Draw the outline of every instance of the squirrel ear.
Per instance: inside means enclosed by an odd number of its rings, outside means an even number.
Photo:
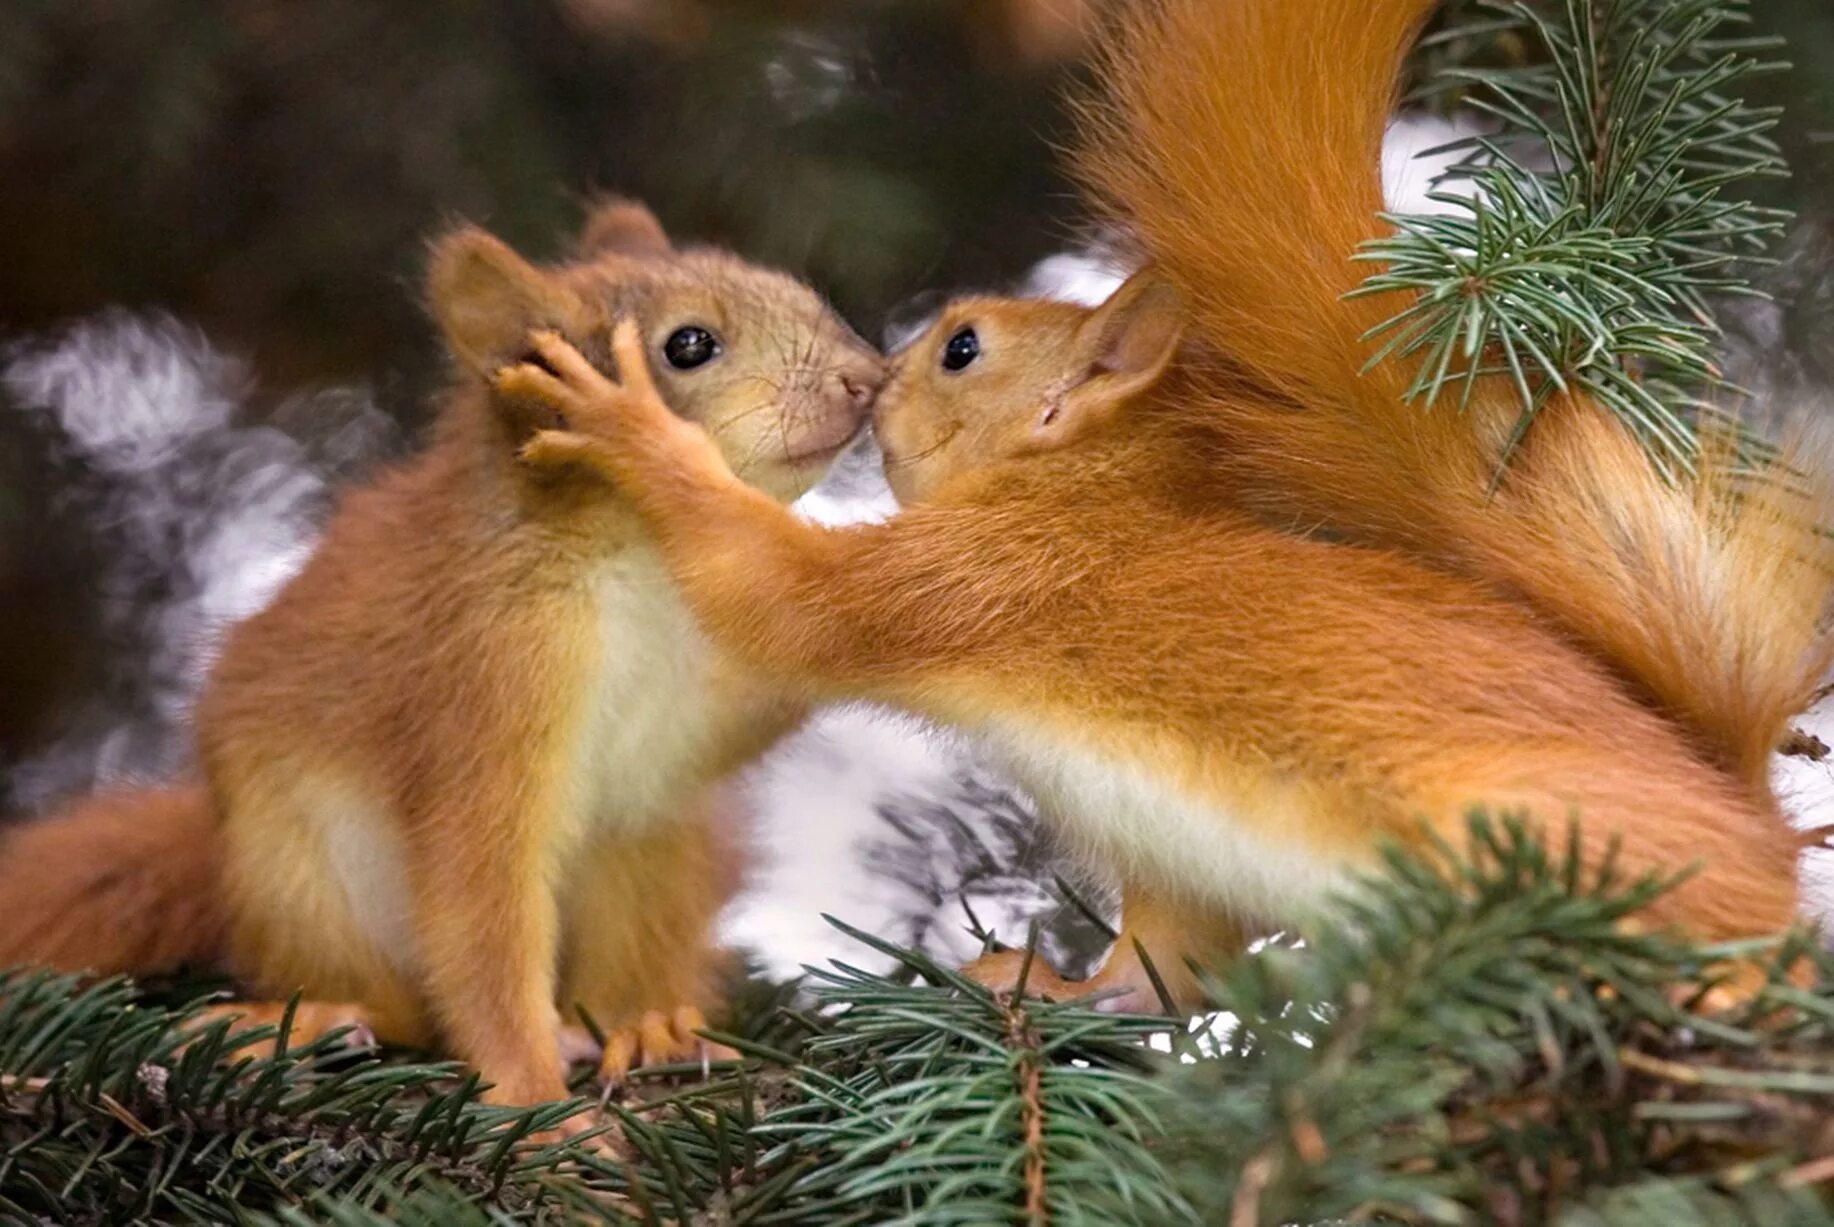
[[[1182,301],[1176,289],[1150,268],[1135,274],[1079,326],[1073,347],[1078,359],[1086,364],[1080,378],[1061,397],[1045,407],[1033,425],[1034,439],[1041,445],[1058,446],[1112,415],[1119,407],[1156,384],[1176,351],[1186,325]]]
[[[454,356],[468,369],[487,374],[525,351],[529,331],[538,327],[563,327],[577,305],[571,294],[555,280],[530,264],[504,243],[480,229],[467,226],[436,243],[428,274],[428,296]]]
[[[1183,305],[1177,290],[1150,267],[1131,276],[1079,329],[1078,339],[1091,359],[1090,379],[1109,378],[1128,385],[1124,395],[1132,395],[1156,382],[1175,351],[1185,328]]]
[[[586,257],[610,253],[641,257],[669,255],[673,252],[672,244],[660,223],[651,211],[641,203],[609,196],[599,201],[590,212],[582,229],[579,245],[581,255]]]

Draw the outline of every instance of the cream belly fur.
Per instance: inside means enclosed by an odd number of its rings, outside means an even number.
[[[769,721],[787,727],[783,702],[721,663],[713,654],[652,551],[629,550],[607,564],[593,585],[601,637],[598,675],[585,694],[570,774],[571,794],[559,827],[559,863],[600,834],[631,835],[681,814],[707,785],[707,767],[728,743]],[[387,818],[381,800],[350,782],[320,775],[299,782],[288,807],[303,815],[344,895],[351,921],[394,966],[406,970],[416,965],[399,824]]]
[[[333,876],[342,886],[352,921],[390,964],[403,971],[417,966],[418,958],[400,837],[394,824],[388,822],[378,803],[351,789],[325,781],[306,794],[310,813],[329,859]]]
[[[787,732],[783,702],[717,656],[681,599],[657,553],[646,546],[625,551],[607,564],[595,583],[601,654],[597,680],[588,688],[572,771],[579,812],[591,827],[605,825],[632,834],[678,813],[707,782],[708,767],[750,730],[774,723]]]
[[[228,887],[234,914],[267,935],[257,946],[232,946],[233,969],[271,993],[286,994],[303,988],[307,995],[336,1000],[353,997],[380,980],[408,988],[419,959],[400,838],[373,789],[315,764],[274,757],[221,783]],[[335,895],[322,889],[328,876],[342,887]]]
[[[1093,743],[1077,744],[1033,726],[1004,721],[981,727],[978,737],[990,758],[1004,768],[1082,851],[1114,865],[1124,876],[1176,896],[1213,904],[1221,911],[1283,924],[1299,922],[1349,879],[1350,864],[1321,856],[1296,833],[1289,839],[1277,833],[1300,827],[1297,799],[1261,798],[1252,819],[1230,812],[1210,799],[1191,796],[1120,758],[1104,755]]]

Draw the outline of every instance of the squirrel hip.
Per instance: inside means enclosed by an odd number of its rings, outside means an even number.
[[[516,451],[537,430],[557,424],[546,406],[491,391],[490,375],[525,354],[530,327],[552,328],[605,357],[613,315],[636,318],[673,411],[705,427],[729,462],[780,500],[802,493],[861,426],[883,364],[805,285],[715,251],[675,248],[646,209],[614,201],[592,216],[576,260],[539,269],[487,234],[467,228],[441,240],[432,254],[430,298],[458,367],[426,453],[345,498],[312,558],[266,609],[231,630],[196,710],[206,788],[184,823],[147,837],[191,893],[210,899],[217,927],[185,954],[217,953],[253,990],[361,1006],[362,1020],[380,1040],[444,1047],[478,1067],[500,1102],[523,1103],[563,1096],[559,1030],[581,1008],[610,1033],[604,1069],[692,1054],[699,1011],[715,1002],[719,966],[712,925],[739,878],[733,803],[719,783],[794,725],[801,705],[707,641],[672,588],[655,546],[625,496],[600,481],[523,466]],[[80,913],[93,943],[39,941],[38,904],[79,892],[22,887],[28,867],[0,852],[0,908],[10,957],[133,972],[151,968],[99,934],[165,924],[163,895],[88,893]],[[77,830],[76,817],[53,817],[10,837],[22,850]],[[86,862],[31,865],[38,877],[104,876]],[[94,856],[132,852],[125,840]]]
[[[1177,359],[1182,316],[1178,298],[1151,272],[1136,276],[1100,309],[985,299],[959,301],[905,351],[874,412],[888,472],[913,505],[889,523],[836,531],[801,522],[738,480],[698,430],[669,414],[647,379],[633,330],[619,341],[620,387],[551,335],[533,339],[544,366],[521,365],[500,378],[504,387],[550,404],[569,428],[537,433],[524,450],[530,464],[598,470],[641,508],[687,600],[718,643],[813,698],[870,699],[906,708],[974,735],[1077,843],[1118,869],[1155,935],[1182,934],[1203,951],[1240,926],[1301,926],[1347,876],[1374,863],[1382,841],[1460,840],[1472,809],[1526,815],[1545,829],[1579,815],[1582,855],[1596,868],[1612,854],[1625,872],[1701,871],[1650,906],[1650,917],[1715,939],[1776,932],[1793,918],[1795,840],[1774,811],[1696,754],[1683,733],[1515,599],[1389,550],[1321,542],[1272,530],[1242,511],[1210,475],[1229,438],[1183,410],[1195,386]],[[1149,952],[1170,967],[1185,950]],[[1244,381],[1237,396],[1269,395]]]
[[[1503,469],[1520,403],[1506,379],[1482,382],[1466,411],[1407,403],[1408,367],[1390,360],[1367,370],[1366,332],[1407,307],[1404,294],[1344,300],[1370,269],[1351,261],[1359,242],[1385,236],[1378,157],[1403,58],[1437,0],[1165,0],[1132,8],[1099,58],[1098,85],[1074,160],[1092,196],[1190,303],[1197,340],[1278,396],[1249,398],[1198,379],[1186,406],[1229,437],[1216,466],[1243,502],[1269,518],[1399,548],[1506,588],[1530,600],[1688,733],[1698,751],[1766,799],[1771,754],[1829,666],[1829,642],[1819,629],[1834,576],[1834,542],[1816,530],[1829,505],[1824,488],[1805,492],[1787,460],[1757,482],[1734,482],[1731,449],[1709,450],[1698,475],[1668,481],[1620,426],[1582,395],[1550,402]]]

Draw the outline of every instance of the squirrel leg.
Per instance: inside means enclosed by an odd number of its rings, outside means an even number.
[[[1630,883],[1651,875],[1673,884],[1619,926],[1628,932],[1671,930],[1699,942],[1729,942],[1781,934],[1798,922],[1797,838],[1777,814],[1747,802],[1729,785],[1716,795],[1696,783],[1683,786],[1643,772],[1639,764],[1600,759],[1595,766],[1581,760],[1570,776],[1557,775],[1544,756],[1513,764],[1504,751],[1485,756],[1486,765],[1503,777],[1499,785],[1480,780],[1466,785],[1465,795],[1486,796],[1496,813],[1533,815],[1530,828],[1555,855],[1573,839],[1586,883],[1609,866],[1618,884]],[[1749,1000],[1766,982],[1771,957],[1767,952],[1709,969],[1709,979],[1724,979],[1695,1004],[1707,1012],[1734,1008]],[[1435,818],[1440,837],[1457,850],[1470,834],[1467,807],[1457,798],[1438,807]],[[1786,972],[1799,985],[1813,981],[1811,962],[1803,959]],[[1692,1002],[1699,985],[1676,985],[1675,999]],[[1516,783],[1532,779],[1537,791]],[[1542,816],[1572,814],[1566,821]]]
[[[613,831],[601,835],[585,851],[564,897],[566,941],[561,1004],[565,1012],[584,1011],[605,1034],[599,1073],[609,1084],[620,1081],[634,1068],[649,1065],[736,1058],[736,1052],[696,1035],[719,1000],[724,956],[714,943],[716,918],[739,883],[738,852],[724,829],[726,796],[715,789],[677,819],[635,836]]]
[[[279,1026],[292,1010],[285,1048],[291,1052],[344,1028],[343,1045],[356,1048],[373,1047],[379,1042],[413,1044],[420,1033],[412,1027],[390,1027],[387,1020],[375,1016],[362,1003],[302,1000],[296,1002],[274,1001],[235,1001],[207,1007],[185,1028],[188,1033],[196,1033],[223,1019],[229,1019],[228,1035],[233,1037],[260,1027]],[[280,1052],[279,1034],[240,1046],[240,1052],[268,1058]]]
[[[454,789],[452,806],[429,805],[426,817],[412,823],[409,872],[426,993],[451,1048],[492,1084],[485,1098],[494,1103],[519,1106],[565,1098],[554,991],[559,934],[557,909],[550,883],[553,864],[548,818],[554,799],[540,789],[516,790],[506,782],[502,789],[482,787],[462,805]]]
[[[1147,966],[1148,959],[1176,1010],[1192,1010],[1201,1005],[1202,997],[1197,977],[1189,965],[1193,960],[1201,966],[1240,953],[1248,941],[1248,933],[1235,919],[1207,905],[1177,899],[1131,881],[1124,886],[1122,925],[1108,958],[1096,973],[1082,981],[1065,980],[1035,956],[1025,977],[1027,993],[1062,999],[1112,993],[1099,1008],[1130,1012],[1157,1012],[1164,1006]],[[1026,952],[1009,949],[984,955],[964,968],[964,974],[999,993],[1015,991]]]
[[[490,1082],[485,1101],[519,1107],[570,1098],[562,1055],[562,1026],[554,1003],[559,933],[558,906],[551,885],[557,860],[548,819],[558,802],[551,793],[539,788],[476,790],[469,805],[432,811],[448,816],[446,824],[431,820],[417,823],[415,910],[429,997],[452,1050]],[[550,1129],[531,1134],[525,1144],[539,1148],[598,1128],[607,1122],[601,1112],[587,1108]],[[588,1148],[616,1159],[622,1139],[614,1132],[592,1138]]]

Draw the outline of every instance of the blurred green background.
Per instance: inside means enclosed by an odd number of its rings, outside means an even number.
[[[38,328],[107,303],[155,303],[197,319],[212,336],[252,352],[263,375],[282,380],[417,373],[429,350],[416,287],[426,237],[458,217],[482,223],[531,254],[557,253],[592,189],[613,189],[645,198],[672,229],[807,274],[866,332],[915,291],[977,279],[993,283],[1066,242],[1070,204],[1047,147],[1063,130],[1056,95],[1068,62],[1013,27],[1005,0],[858,0],[794,3],[567,0],[9,0],[0,27],[0,313],[9,328]]]
[[[868,337],[944,292],[1009,284],[1040,257],[1076,244],[1080,213],[1051,156],[1066,131],[1062,88],[1074,81],[1096,0],[6,0],[0,7],[0,341],[32,335],[113,305],[168,310],[199,325],[214,343],[248,356],[260,380],[249,412],[260,413],[264,391],[360,380],[412,431],[439,373],[439,355],[418,303],[426,238],[459,218],[482,223],[534,256],[560,253],[593,190],[614,190],[644,198],[678,236],[723,244],[808,277]],[[110,648],[94,621],[96,536],[59,494],[71,476],[54,463],[55,441],[0,404],[0,771],[45,739],[67,697],[108,678]],[[1770,283],[1783,309],[1752,336],[1818,382],[1833,379],[1834,6],[1826,0],[1757,0],[1760,32],[1788,35],[1794,70],[1763,82],[1762,97],[1790,109],[1781,137],[1798,175],[1763,191],[1804,214]]]

